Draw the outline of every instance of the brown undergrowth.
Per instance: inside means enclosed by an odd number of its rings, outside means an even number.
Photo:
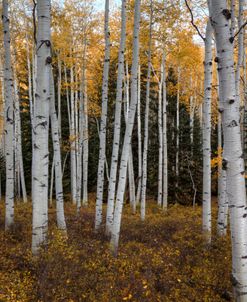
[[[30,250],[31,240],[31,205],[18,205],[16,211],[16,223],[10,232],[4,234],[3,211],[3,205],[0,206],[0,302],[54,302],[58,301],[75,302],[85,301],[106,302],[134,301],[138,302],[175,301],[183,302],[190,301],[231,301],[230,271],[231,267],[231,252],[229,236],[222,239],[213,235],[211,246],[205,246],[201,231],[201,207],[194,209],[188,207],[174,206],[165,214],[149,201],[147,217],[145,222],[140,221],[139,215],[132,215],[130,209],[126,206],[122,225],[120,246],[118,258],[114,258],[109,251],[109,243],[103,232],[97,234],[93,233],[94,215],[94,207],[83,208],[79,216],[75,216],[75,208],[66,203],[66,212],[68,231],[68,239],[56,230],[55,223],[55,210],[50,208],[49,235],[49,244],[41,253],[39,258],[32,257]],[[212,211],[216,217],[216,206]]]

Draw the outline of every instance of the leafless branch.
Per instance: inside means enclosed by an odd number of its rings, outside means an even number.
[[[185,0],[186,7],[187,7],[190,13],[191,17],[191,23],[192,25],[196,30],[198,34],[202,39],[204,42],[205,40],[205,38],[204,38],[196,24],[194,22],[194,18],[193,13],[189,5],[187,0]]]
[[[233,37],[233,40],[236,38],[243,28],[247,25],[247,21],[245,21],[240,27]]]

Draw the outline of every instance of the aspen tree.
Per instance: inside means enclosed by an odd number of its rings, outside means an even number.
[[[204,82],[204,92],[203,115],[203,230],[207,237],[208,242],[212,241],[211,240],[211,106],[212,84],[212,36],[213,30],[209,20],[208,20],[206,31],[205,43]]]
[[[102,107],[100,129],[100,136],[99,157],[97,183],[96,209],[95,222],[95,229],[99,228],[102,222],[102,207],[103,203],[104,181],[104,176],[106,160],[106,130],[107,118],[108,96],[108,84],[109,76],[110,54],[110,43],[109,20],[109,0],[105,0],[105,24],[104,28],[105,34],[105,49],[104,66],[102,88]]]
[[[152,34],[153,12],[153,6],[152,0],[150,2],[150,15],[149,36],[148,57],[147,85],[146,83],[146,101],[145,116],[144,135],[143,156],[142,177],[141,203],[141,220],[143,221],[145,220],[146,204],[146,195],[147,175],[147,159],[148,153],[149,125],[149,110],[150,110],[149,106],[150,102],[150,89],[151,71],[151,67],[152,61],[151,63],[152,49]]]
[[[116,198],[116,204],[114,214],[113,226],[111,236],[111,248],[116,255],[118,246],[122,213],[124,198],[125,187],[126,183],[127,171],[127,165],[129,157],[130,148],[133,129],[137,104],[138,90],[137,92],[138,80],[138,72],[139,50],[139,39],[140,17],[140,0],[136,0],[135,3],[134,24],[133,43],[133,53],[131,73],[131,101],[129,110],[128,119],[125,131],[124,139],[121,158],[119,174],[118,186]]]
[[[137,117],[138,145],[138,182],[136,198],[136,204],[139,204],[140,200],[141,191],[142,175],[142,145],[141,126],[141,68],[139,64],[138,73],[138,88],[137,107]]]
[[[61,151],[60,142],[59,123],[55,107],[55,94],[53,74],[51,69],[50,79],[51,77],[50,90],[51,95],[50,104],[50,113],[51,127],[53,146],[54,157],[53,162],[54,160],[55,179],[56,201],[56,208],[57,224],[58,228],[62,230],[66,230],[66,225],[64,213],[64,199],[63,195],[62,172]]]
[[[48,145],[49,123],[50,82],[51,56],[51,44],[50,40],[51,32],[51,14],[50,16],[51,5],[50,0],[37,0],[37,13],[38,21],[36,54],[37,52],[37,64],[36,87],[35,97],[34,120],[34,144],[33,151],[32,174],[33,190],[32,194],[33,210],[33,222],[32,245],[32,250],[34,254],[36,254],[41,244],[45,243],[47,235],[48,225],[48,176],[49,154]]]
[[[88,104],[87,85],[87,81],[86,74],[87,76],[86,69],[86,40],[85,38],[84,44],[83,63],[82,84],[82,90],[83,88],[82,94],[83,102],[82,106],[83,113],[82,111],[83,119],[83,205],[87,205],[88,203],[88,164],[89,148],[89,144],[88,123]]]
[[[166,80],[166,55],[165,50],[164,50],[162,58],[162,70],[163,74],[162,79],[163,79],[162,88],[163,86],[162,92],[163,90],[162,97],[162,109],[163,129],[163,136],[162,141],[163,147],[162,145],[163,157],[163,174],[162,178],[163,186],[163,195],[162,197],[163,209],[166,210],[168,206],[168,161],[167,140],[167,101]]]
[[[121,34],[119,51],[118,58],[118,68],[117,87],[117,91],[115,109],[114,132],[113,144],[112,153],[110,175],[108,190],[107,213],[106,222],[106,234],[109,234],[112,226],[114,209],[115,195],[116,186],[117,172],[119,153],[120,136],[121,124],[121,116],[123,88],[124,64],[124,56],[126,37],[126,1],[122,0],[121,19]]]
[[[221,236],[226,235],[227,227],[227,221],[226,217],[228,212],[228,201],[226,189],[226,171],[222,169],[222,158],[221,160],[222,152],[222,132],[221,119],[221,115],[219,112],[218,117],[218,208],[217,229],[217,234]]]
[[[9,229],[14,222],[14,199],[15,195],[14,190],[14,112],[13,107],[14,103],[13,96],[14,91],[13,90],[14,85],[11,61],[10,39],[9,18],[9,9],[7,0],[3,0],[2,3],[3,8],[2,17],[3,26],[4,48],[4,88],[5,112],[5,149],[6,171],[6,183],[5,206],[6,207],[5,214],[5,229]]]
[[[227,6],[226,0],[219,0],[217,1],[208,1],[211,21],[214,30],[217,49],[218,72],[219,76],[220,102],[220,110],[222,114],[222,122],[224,138],[224,144],[222,168],[226,171],[227,179],[227,193],[229,201],[229,206],[232,244],[232,277],[236,301],[246,302],[247,300],[247,232],[246,194],[245,186],[243,154],[241,143],[239,103],[236,98],[235,76],[234,67],[234,49],[233,44],[234,36],[231,35],[230,28],[230,15]]]
[[[158,122],[159,142],[159,151],[158,180],[158,204],[161,208],[162,204],[163,188],[163,130],[162,111],[162,99],[163,79],[164,74],[163,69],[163,65],[161,62],[161,66],[160,71],[161,77],[159,83],[158,105]]]

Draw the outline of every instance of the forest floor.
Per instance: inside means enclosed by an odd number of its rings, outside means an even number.
[[[66,214],[68,230],[68,240],[55,229],[55,209],[50,209],[49,226],[49,244],[41,253],[39,258],[32,256],[30,251],[31,241],[31,205],[19,204],[16,209],[15,227],[7,233],[4,232],[4,212],[2,203],[0,207],[0,302],[42,302],[78,302],[82,301],[109,302],[134,301],[138,302],[175,301],[183,302],[190,301],[231,301],[231,285],[230,281],[231,261],[231,251],[229,234],[226,238],[217,238],[213,229],[212,245],[206,246],[201,231],[201,206],[196,208],[177,206],[172,206],[166,214],[155,205],[149,202],[147,217],[145,222],[141,222],[139,215],[132,215],[128,206],[124,210],[118,258],[114,258],[109,251],[109,242],[102,232],[97,234],[93,232],[94,220],[94,207],[83,208],[79,216],[75,216],[75,208],[66,203]],[[213,209],[215,227],[216,205]]]

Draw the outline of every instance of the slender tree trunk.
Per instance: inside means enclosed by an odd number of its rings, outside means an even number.
[[[247,301],[247,235],[246,191],[245,188],[243,153],[241,145],[241,137],[239,119],[240,119],[239,104],[236,100],[235,78],[234,65],[234,51],[233,44],[231,39],[229,22],[224,13],[227,9],[227,4],[225,0],[212,1],[209,5],[210,14],[212,25],[214,29],[217,49],[220,92],[220,110],[222,113],[222,121],[224,137],[224,143],[223,160],[222,169],[226,170],[227,178],[227,192],[229,200],[229,205],[232,245],[232,278],[235,291],[235,297],[236,301]]]
[[[79,128],[79,109],[80,111],[80,115],[83,115],[82,114],[82,110],[79,105],[78,90],[77,86],[78,80],[78,74],[76,71],[75,76],[75,85],[76,83],[75,92],[75,100],[74,104],[75,118],[75,138],[76,162],[76,197],[77,213],[81,212],[80,211],[81,205],[81,198],[82,170],[82,163],[81,158],[82,160],[81,153],[81,143],[83,139],[82,135],[83,135],[82,129],[80,124],[80,130]],[[82,116],[80,117],[80,118],[84,118]]]
[[[88,123],[88,106],[87,87],[87,82],[85,85],[84,108],[84,114],[83,135],[83,204],[86,205],[88,204],[88,167],[89,147],[89,142]]]
[[[28,76],[28,89],[30,113],[31,124],[32,134],[32,144],[33,142],[33,121],[34,117],[33,102],[33,95],[32,74],[30,58],[29,47],[28,42],[28,38],[26,34],[26,44],[27,58]]]
[[[50,89],[51,95],[50,106],[50,110],[51,128],[53,144],[54,159],[55,177],[56,202],[56,207],[57,225],[60,230],[66,230],[66,225],[64,211],[64,199],[63,194],[62,171],[61,148],[60,143],[59,122],[57,116],[55,106],[55,94],[53,74],[51,70],[50,78],[51,77]]]
[[[73,204],[77,205],[77,176],[76,155],[76,142],[77,136],[76,138],[75,119],[75,103],[74,82],[74,67],[72,66],[70,70],[70,76],[71,74],[70,82],[71,86],[70,109],[70,117],[71,127],[70,125],[71,132],[70,136],[71,146],[71,182],[72,200]]]
[[[244,30],[242,29],[241,28],[243,24],[243,0],[239,0],[239,10],[238,23],[238,27],[240,31],[238,35],[238,56],[237,65],[235,82],[236,88],[236,100],[239,104],[240,107],[240,86],[241,74],[241,70],[243,67],[243,61],[244,55],[243,57],[244,47]]]
[[[107,118],[108,96],[108,86],[109,76],[110,54],[110,43],[109,20],[109,0],[105,0],[105,50],[104,67],[102,87],[102,108],[100,130],[100,135],[99,158],[98,168],[97,187],[96,208],[95,229],[99,228],[102,222],[102,207],[103,203],[104,181],[104,177],[106,157],[106,130]]]
[[[141,126],[141,69],[139,64],[138,75],[138,88],[137,111],[137,115],[138,141],[138,184],[136,198],[136,204],[139,204],[140,200],[141,191],[142,175],[142,145]]]
[[[206,31],[205,46],[204,81],[204,93],[203,116],[203,230],[207,237],[207,241],[210,242],[211,240],[211,107],[212,85],[212,26],[208,20]]]
[[[5,149],[6,171],[6,182],[5,205],[6,208],[5,213],[5,229],[9,229],[14,222],[14,140],[14,128],[13,91],[13,86],[14,86],[12,70],[11,61],[10,38],[9,20],[8,13],[8,0],[2,0],[3,12],[2,19],[3,25],[4,47],[4,86],[5,108]]]
[[[139,39],[140,17],[140,0],[136,0],[135,3],[134,31],[133,38],[134,36],[133,47],[132,69],[131,72],[131,100],[128,118],[128,121],[126,127],[120,165],[118,186],[116,198],[116,204],[114,214],[114,219],[111,237],[111,248],[116,255],[117,252],[118,244],[119,240],[120,228],[122,213],[124,199],[124,195],[126,182],[127,163],[128,163],[131,141],[134,123],[137,104],[137,99],[138,91],[137,93],[138,75],[139,47]]]
[[[159,83],[158,105],[158,123],[159,143],[159,159],[158,178],[158,204],[161,208],[162,205],[163,189],[163,125],[162,116],[163,110],[162,103],[162,99],[163,79],[164,75],[163,66],[163,57],[162,55],[161,72],[161,77]]]
[[[145,220],[146,206],[146,196],[147,176],[147,170],[148,150],[149,128],[149,113],[150,107],[149,109],[150,99],[150,89],[151,67],[151,58],[152,52],[151,54],[152,48],[152,31],[153,13],[152,0],[151,0],[150,5],[150,17],[149,38],[148,60],[147,82],[146,91],[146,102],[145,115],[144,136],[143,157],[142,178],[141,202],[141,220],[143,221]]]
[[[118,163],[119,153],[120,137],[121,127],[121,116],[122,102],[123,88],[124,66],[124,56],[126,37],[126,1],[122,0],[121,19],[121,34],[119,51],[118,58],[118,67],[117,88],[117,92],[115,109],[114,132],[113,145],[111,163],[110,177],[108,191],[107,211],[106,224],[106,234],[109,235],[112,227],[113,222],[113,218],[115,197],[116,184]]]
[[[86,62],[86,38],[84,44],[84,48],[83,61],[84,59],[83,66],[82,85],[83,91],[82,96],[83,94],[83,113],[82,111],[83,119],[83,205],[87,206],[88,204],[88,166],[89,148],[89,144],[88,123],[88,102],[87,87],[87,83]]]
[[[191,146],[192,152],[193,150],[194,134],[194,107],[195,109],[194,102],[194,96],[191,92],[190,101],[190,140],[191,144],[192,148]],[[192,90],[193,81],[192,77],[191,75],[190,86],[191,84],[191,88]],[[193,152],[192,153],[193,156]]]
[[[34,120],[34,138],[32,178],[33,186],[32,198],[33,204],[33,222],[32,245],[32,250],[34,254],[36,254],[40,245],[44,243],[46,240],[48,228],[48,176],[49,154],[48,145],[49,123],[49,113],[50,91],[51,45],[50,39],[51,19],[50,13],[51,7],[50,0],[38,0],[37,3],[38,28],[37,35],[37,79],[35,96],[36,96]]]
[[[219,112],[218,119],[218,158],[219,156],[218,163],[218,211],[217,228],[217,232],[219,236],[223,236],[226,235],[227,228],[225,216],[228,211],[228,202],[226,188],[226,171],[222,169],[222,133],[221,128],[222,130],[221,121],[221,116]]]
[[[61,93],[62,77],[62,63],[60,58],[58,54],[58,74],[57,89],[58,105],[58,118],[59,132],[61,136]]]
[[[177,70],[177,93],[176,112],[176,133],[176,160],[175,164],[176,182],[176,199],[177,199],[178,189],[179,171],[179,149],[180,133],[180,75],[181,71],[180,70],[180,65]],[[177,200],[175,201],[177,202]]]
[[[15,69],[14,70],[15,75],[14,73],[15,82],[14,80],[15,100],[15,118],[16,138],[16,154],[17,152],[16,162],[18,165],[18,169],[20,180],[21,187],[22,191],[22,195],[24,203],[28,202],[27,201],[27,196],[25,180],[23,162],[22,145],[21,124],[20,110],[18,86],[17,81],[17,77]]]
[[[162,141],[163,145],[162,150],[163,148],[163,175],[162,179],[163,183],[163,209],[167,211],[168,203],[168,161],[167,140],[167,101],[166,80],[166,54],[164,50],[162,61],[163,69],[162,67],[163,77],[163,81],[162,88],[163,86],[162,107],[163,128],[163,137]]]
[[[54,180],[54,174],[55,170],[54,172],[55,166],[54,157],[53,155],[52,164],[51,171],[50,175],[51,173],[50,182],[50,190],[49,203],[50,207],[52,207],[53,201],[53,196]]]

